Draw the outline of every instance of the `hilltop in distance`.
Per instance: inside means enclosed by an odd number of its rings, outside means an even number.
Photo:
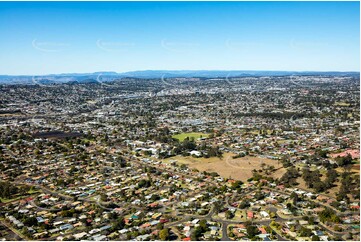
[[[240,70],[143,70],[141,71],[133,71],[120,73],[109,71],[89,73],[65,73],[59,74],[37,75],[0,75],[0,84],[30,84],[39,83],[46,84],[69,83],[82,83],[97,82],[101,79],[102,82],[106,82],[126,78],[141,78],[145,79],[162,78],[190,78],[194,77],[199,78],[215,78],[238,77],[250,77],[273,76],[292,76],[290,75],[302,76],[359,76],[359,72],[355,72],[319,71],[262,71]]]

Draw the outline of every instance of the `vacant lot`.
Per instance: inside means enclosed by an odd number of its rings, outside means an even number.
[[[216,172],[220,175],[225,178],[230,178],[245,181],[252,176],[252,170],[256,169],[257,170],[261,169],[261,164],[264,163],[269,166],[274,166],[277,170],[271,173],[272,177],[277,178],[281,177],[285,171],[280,162],[278,165],[278,161],[265,158],[253,157],[248,156],[240,158],[234,159],[231,157],[235,155],[232,153],[225,153],[222,159],[216,157],[208,158],[200,158],[186,157],[178,156],[170,158],[164,160],[164,162],[169,162],[169,160],[177,160],[181,164],[187,164],[190,168],[194,168],[200,170],[198,171]]]
[[[183,133],[171,136],[173,137],[171,138],[178,139],[180,141],[182,141],[188,137],[188,138],[192,138],[193,137],[195,139],[202,138],[200,137],[206,138],[210,135],[209,134],[193,132],[191,133]]]

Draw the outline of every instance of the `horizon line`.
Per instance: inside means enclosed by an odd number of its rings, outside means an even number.
[[[114,71],[107,70],[109,71],[104,71],[82,72],[68,72],[58,73],[36,74],[0,74],[0,76],[39,76],[60,75],[82,74],[87,75],[85,74],[107,73],[124,74],[134,72],[140,72],[155,71],[164,72],[168,71],[172,72],[180,72],[184,71],[195,72],[199,71],[214,72],[234,72],[238,71],[251,72],[294,72],[303,73],[307,72],[312,73],[312,72],[325,73],[331,72],[346,73],[360,73],[360,70],[350,70],[346,71],[334,70],[326,70],[328,71],[320,70],[304,70],[300,71],[292,70],[244,70],[240,69],[224,70],[219,69],[215,70],[199,69],[195,70],[187,69],[171,69],[167,70],[157,69],[146,69],[142,70],[124,71],[120,72]]]

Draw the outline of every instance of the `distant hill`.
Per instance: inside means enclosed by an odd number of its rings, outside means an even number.
[[[75,73],[54,74],[41,76],[34,76],[26,75],[20,76],[4,75],[0,75],[0,84],[40,84],[73,83],[82,83],[107,82],[124,78],[142,78],[146,79],[155,78],[171,78],[180,77],[189,78],[193,77],[206,78],[242,77],[263,76],[277,76],[300,75],[306,76],[309,75],[338,76],[359,76],[360,72],[307,72],[285,71],[264,71],[234,70],[230,71],[218,70],[206,71],[208,70],[181,70],[177,71],[163,70],[146,70],[142,71],[134,71],[121,73],[111,72]]]
[[[339,76],[346,75],[359,75],[359,72],[306,72],[284,71],[264,71],[234,70],[229,71],[219,70],[214,70],[210,71],[204,70],[191,71],[187,70],[174,71],[160,70],[148,70],[143,71],[139,71],[127,72],[121,74],[135,77],[148,78],[174,77],[204,77],[208,78],[223,77],[232,77],[255,76],[277,76],[300,75],[335,75]]]

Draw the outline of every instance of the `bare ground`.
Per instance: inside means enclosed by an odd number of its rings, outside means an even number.
[[[231,158],[236,154],[230,153],[225,153],[222,159],[216,157],[208,158],[202,158],[186,157],[178,156],[174,157],[164,160],[164,162],[169,162],[169,160],[177,160],[178,163],[183,164],[187,164],[190,168],[194,168],[200,170],[198,171],[216,172],[220,175],[225,178],[230,178],[244,181],[252,177],[252,170],[256,169],[257,170],[261,169],[261,164],[264,163],[269,166],[274,166],[277,170],[269,175],[275,178],[281,177],[285,172],[285,170],[279,162],[275,160],[264,158],[247,156],[245,157],[235,159]]]

